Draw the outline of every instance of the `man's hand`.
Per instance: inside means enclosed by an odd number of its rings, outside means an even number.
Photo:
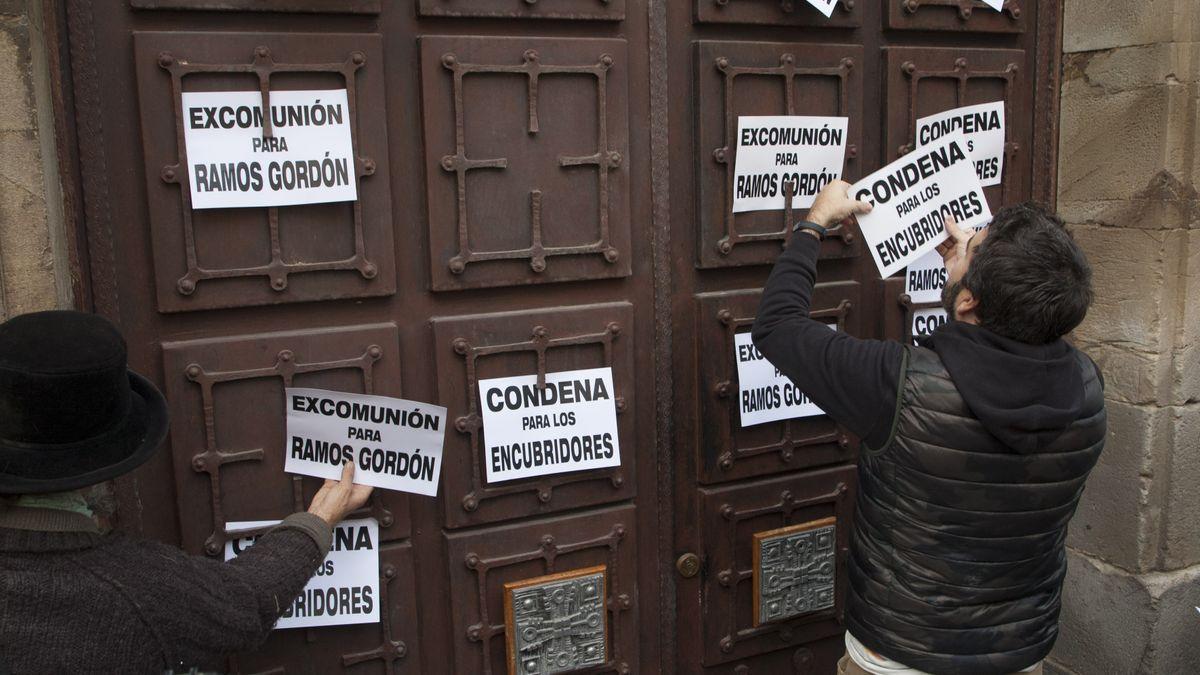
[[[332,527],[343,520],[347,514],[364,506],[373,489],[371,486],[353,484],[354,464],[351,460],[343,465],[341,480],[327,479],[312,500],[308,512],[322,518]]]
[[[953,216],[948,216],[945,222],[945,228],[949,237],[935,248],[942,257],[949,278],[959,279],[962,275],[956,273],[956,267],[966,264],[967,256],[967,247],[975,230],[971,229],[965,230],[959,227]]]
[[[841,180],[835,180],[824,187],[815,199],[808,213],[807,220],[823,227],[830,227],[846,218],[852,214],[862,214],[869,213],[872,209],[871,204],[853,199],[849,195],[850,184]]]

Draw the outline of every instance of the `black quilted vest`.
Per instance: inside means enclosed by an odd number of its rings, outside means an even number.
[[[937,354],[926,347],[907,348],[891,441],[878,451],[863,449],[859,464],[859,489],[848,569],[847,628],[864,645],[890,659],[929,673],[1006,674],[1026,668],[1048,655],[1056,638],[1062,584],[1066,570],[1064,547],[1068,522],[1077,506],[1087,476],[1101,453],[1106,433],[1103,386],[1094,363],[1081,352],[1076,352],[1085,390],[1083,413],[1043,452],[1022,455],[1010,451],[971,414]]]

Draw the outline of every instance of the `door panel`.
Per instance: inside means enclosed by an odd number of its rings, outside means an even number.
[[[842,467],[699,491],[705,547],[701,556],[704,563],[703,664],[713,666],[841,633],[842,598],[845,592],[844,561],[849,549],[850,520],[854,501],[854,468]],[[802,543],[803,555],[792,555],[762,582],[766,589],[755,590],[755,535],[818,522],[822,523],[820,537]],[[805,596],[791,608],[779,611],[785,617],[760,623],[753,614],[756,593],[762,602],[781,602],[781,598],[766,591],[775,583],[791,585],[795,593]]]
[[[998,13],[981,0],[884,0],[888,6],[887,27],[897,29],[952,31],[969,31],[1003,33],[1019,33],[1025,31],[1032,12],[1027,12],[1025,7],[1034,4],[1026,0],[1005,0],[1002,11]]]
[[[749,331],[757,311],[761,289],[702,293],[696,297],[698,306],[696,332],[700,345],[696,366],[702,394],[701,426],[695,447],[704,455],[695,462],[700,471],[698,480],[705,484],[772,474],[787,468],[803,468],[848,461],[853,457],[852,440],[849,434],[825,415],[742,427],[739,417],[739,384],[734,352],[734,335]],[[863,334],[860,312],[860,289],[857,281],[819,284],[813,297],[812,316],[851,334]]]
[[[139,9],[169,9],[289,12],[336,13],[354,13],[371,14],[380,12],[381,0],[273,0],[267,4],[261,0],[130,0],[130,6]]]
[[[914,149],[916,120],[946,109],[1001,100],[1005,102],[1006,136],[1003,183],[984,189],[993,211],[1003,205],[1022,202],[1030,196],[1029,176],[1032,156],[1029,150],[1032,144],[1032,117],[1027,113],[1032,107],[1033,91],[1023,73],[1029,70],[1025,52],[1019,50],[949,49],[891,47],[885,49],[884,62],[888,100],[897,103],[888,110],[885,146],[889,162]]]
[[[383,83],[383,59],[379,35],[327,34],[318,48],[304,35],[283,33],[247,35],[195,32],[135,33],[135,49],[143,147],[159,311],[170,312],[392,294],[395,282]],[[348,91],[350,125],[357,157],[358,201],[251,209],[192,209],[182,117],[182,91],[256,91],[343,88]]]
[[[440,402],[461,414],[451,418],[452,431],[447,431],[444,487],[445,525],[452,528],[631,498],[635,491],[635,460],[640,450],[633,434],[635,423],[633,352],[628,336],[633,334],[631,307],[625,302],[534,311],[437,318],[433,322],[437,359]],[[612,367],[622,465],[616,468],[542,476],[488,485],[485,481],[486,430],[483,426],[478,384],[483,379],[593,368]]]
[[[423,16],[522,18],[580,20],[603,20],[618,21],[625,18],[625,0],[554,0],[547,2],[528,1],[514,2],[507,0],[419,0],[418,11]]]
[[[861,145],[862,49],[858,46],[702,41],[696,43],[697,118],[697,163],[701,176],[699,187],[701,240],[698,253],[701,267],[736,266],[771,262],[791,237],[792,210],[732,213],[738,117],[744,115],[801,115],[850,117],[844,174],[848,180],[856,179]],[[861,243],[850,230],[837,228],[822,246],[822,257],[855,257],[861,253]]]
[[[627,84],[628,57],[624,41],[472,38],[422,37],[422,94],[430,220],[430,251],[433,289],[442,290],[627,276],[630,272],[628,190],[628,172],[622,160],[628,155]]]
[[[698,22],[703,23],[764,24],[777,26],[850,27],[861,25],[863,11],[856,0],[839,0],[832,16],[828,19],[804,0],[695,0],[695,9]]]
[[[618,507],[475,531],[446,534],[454,623],[452,639],[455,672],[488,675],[508,672],[504,645],[507,616],[502,602],[504,584],[547,575],[603,565],[605,569],[607,621],[606,631],[607,657],[599,672],[631,673],[639,647],[639,632],[633,613],[638,601],[635,579],[634,515],[630,507]],[[575,627],[562,627],[571,632]]]

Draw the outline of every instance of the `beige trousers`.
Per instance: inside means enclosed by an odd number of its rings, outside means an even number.
[[[839,660],[838,665],[837,675],[871,675],[864,670],[853,661],[847,653]],[[1027,673],[1022,673],[1017,675],[1043,675],[1043,667],[1041,663],[1034,670]]]

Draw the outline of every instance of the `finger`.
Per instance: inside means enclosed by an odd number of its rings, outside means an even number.
[[[355,467],[353,461],[346,461],[343,465],[340,480],[341,486],[350,489],[353,485],[353,479]]]
[[[955,243],[960,243],[969,240],[969,236],[958,224],[956,220],[952,215],[945,220],[945,229]]]
[[[858,214],[866,214],[872,211],[873,207],[870,203],[857,200],[853,200],[851,208],[853,213]]]

